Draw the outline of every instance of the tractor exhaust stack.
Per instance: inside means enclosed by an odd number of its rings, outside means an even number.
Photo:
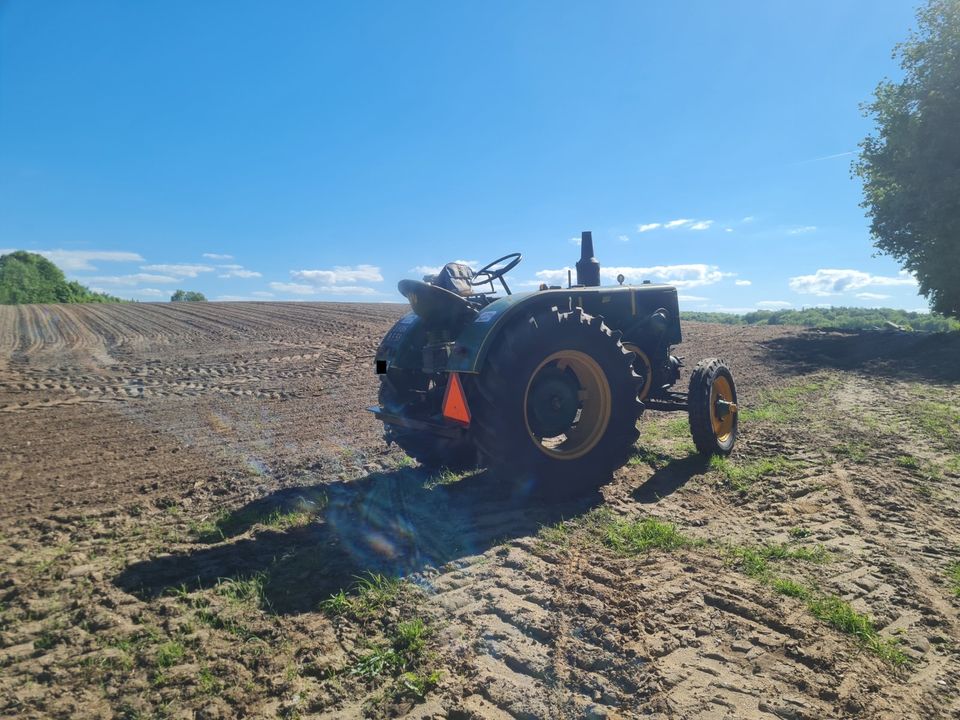
[[[595,287],[600,285],[600,267],[599,263],[594,256],[594,252],[591,231],[583,231],[581,235],[581,259],[576,263],[577,277],[577,284],[581,286]]]

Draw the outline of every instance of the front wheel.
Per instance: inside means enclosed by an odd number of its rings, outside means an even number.
[[[688,409],[691,434],[697,450],[704,455],[729,455],[733,448],[738,434],[738,412],[736,388],[731,371],[721,359],[709,358],[698,363],[691,376],[688,391]]]

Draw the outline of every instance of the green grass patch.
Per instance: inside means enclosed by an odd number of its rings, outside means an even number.
[[[293,507],[278,507],[265,501],[258,501],[236,511],[222,513],[215,518],[190,522],[190,530],[198,541],[207,543],[219,542],[227,538],[240,534],[257,525],[279,530],[286,530],[310,524],[325,506],[328,498],[321,492],[303,489],[303,496],[299,497]]]
[[[771,580],[770,586],[773,590],[780,594],[799,599],[806,600],[811,596],[811,590],[805,586],[793,580],[786,578],[776,577]]]
[[[814,616],[836,629],[852,636],[877,655],[894,665],[903,665],[907,660],[906,656],[895,641],[882,638],[876,630],[872,620],[868,615],[857,612],[846,602],[835,596],[827,596],[808,600],[808,607]]]
[[[776,456],[760,459],[742,464],[735,463],[728,457],[715,455],[710,458],[709,467],[720,474],[729,485],[740,492],[748,492],[753,483],[767,476],[787,473],[795,469],[799,464],[782,456]]]
[[[270,604],[265,595],[265,590],[269,577],[266,572],[260,572],[245,578],[219,579],[214,589],[216,594],[236,604],[255,604],[259,606],[265,606]]]
[[[794,547],[784,544],[767,544],[753,547],[749,546],[732,547],[727,550],[737,566],[746,574],[755,578],[768,579],[770,572],[769,561],[796,560],[820,564],[829,561],[829,555],[823,546],[818,545],[813,547]]]
[[[761,391],[758,402],[752,406],[742,406],[740,412],[740,420],[746,422],[765,422],[784,423],[799,418],[806,410],[812,395],[825,391],[834,385],[837,381],[831,378],[827,378]]]
[[[444,468],[428,476],[423,486],[426,489],[431,490],[439,486],[445,486],[454,484],[460,481],[470,473],[458,473],[446,468]]]
[[[960,561],[956,561],[949,566],[947,570],[947,576],[951,591],[955,596],[960,597]]]
[[[167,668],[172,667],[178,664],[184,659],[185,653],[185,648],[179,642],[169,641],[159,646],[156,651],[155,664],[158,668]]]
[[[389,605],[397,601],[407,588],[408,584],[401,579],[388,577],[381,574],[371,572],[364,576],[357,578],[349,595],[342,589],[320,603],[320,609],[327,614],[333,616],[351,615],[360,619],[379,613]]]
[[[662,522],[652,517],[637,521],[614,519],[609,521],[603,529],[602,541],[606,546],[623,555],[637,555],[653,549],[660,549],[669,551],[693,545],[694,541],[681,533],[674,524]]]
[[[839,443],[831,448],[831,452],[838,458],[845,459],[858,464],[867,462],[871,449],[871,444],[861,441]]]
[[[553,525],[546,526],[542,526],[538,532],[538,537],[541,542],[552,545],[564,548],[569,546],[572,536],[574,528],[572,524],[565,521],[562,521]]]
[[[909,469],[919,469],[921,465],[920,461],[916,458],[910,455],[900,455],[895,458],[895,462],[898,466]]]
[[[796,526],[792,527],[788,530],[789,537],[797,539],[803,539],[808,537],[813,533],[808,529],[802,527]]]
[[[952,449],[960,448],[960,408],[953,404],[927,400],[918,402],[912,407],[914,413],[920,427],[930,438]]]

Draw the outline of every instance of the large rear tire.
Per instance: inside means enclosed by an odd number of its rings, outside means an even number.
[[[638,436],[636,421],[643,407],[636,395],[643,380],[632,370],[633,354],[626,351],[618,338],[602,321],[578,309],[568,312],[548,311],[505,327],[475,381],[475,392],[471,393],[473,437],[486,462],[498,475],[520,479],[544,494],[560,496],[598,485],[627,461]]]
[[[688,391],[688,409],[691,434],[697,450],[703,455],[729,455],[733,448],[738,434],[738,413],[736,388],[730,369],[721,359],[709,358],[698,363],[691,376]]]
[[[446,468],[457,472],[477,467],[477,452],[469,437],[457,440],[384,422],[384,438],[388,444],[395,443],[410,457],[428,469]],[[421,372],[391,370],[388,374],[382,375],[379,396],[379,405],[392,414],[414,418],[430,405],[426,395],[431,392],[429,376]]]

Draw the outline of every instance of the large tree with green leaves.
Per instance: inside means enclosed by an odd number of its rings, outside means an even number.
[[[876,121],[876,131],[862,141],[860,154],[852,169],[864,183],[864,206],[871,221],[871,230],[877,249],[891,255],[918,278],[920,292],[928,298],[934,311],[960,318],[960,0],[931,0],[918,11],[918,28],[893,50],[905,73],[901,82],[882,81],[864,111]]]
[[[170,298],[171,302],[188,302],[205,301],[207,300],[203,293],[196,291],[186,291],[181,289],[177,289]]]
[[[0,256],[0,304],[58,303],[105,302],[118,302],[120,299],[101,293],[96,293],[75,281],[67,281],[62,271],[52,262],[39,254],[22,251],[18,251]]]

